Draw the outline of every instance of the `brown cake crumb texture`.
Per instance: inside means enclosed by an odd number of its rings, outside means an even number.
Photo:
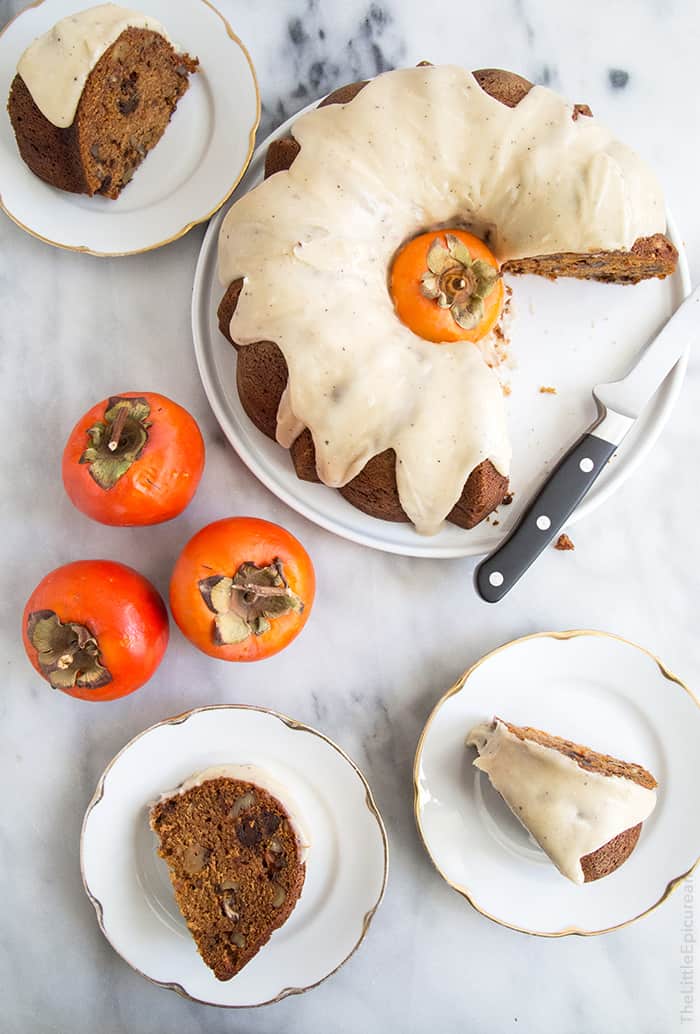
[[[562,532],[554,543],[554,548],[560,551],[573,551],[575,547],[574,543],[568,535]]]
[[[504,722],[510,732],[521,740],[529,740],[558,751],[575,761],[583,770],[595,772],[607,776],[618,776],[629,779],[648,789],[656,789],[657,780],[641,765],[625,762],[608,755],[596,752],[587,747],[532,727],[520,727]],[[598,849],[580,859],[585,882],[591,882],[608,875],[621,866],[635,848],[641,832],[642,822],[620,833]]]
[[[662,234],[637,240],[630,251],[606,252],[583,255],[566,253],[507,261],[501,266],[504,272],[513,274],[532,273],[552,279],[563,276],[631,284],[649,277],[664,277],[674,271],[677,259],[676,249]],[[275,439],[277,408],[288,377],[287,365],[282,353],[274,342],[257,342],[238,349],[237,386],[242,406],[253,423],[270,438]],[[376,518],[396,522],[408,521],[400,502],[396,481],[396,456],[393,450],[387,450],[370,460],[359,474],[339,490],[348,503]],[[468,530],[478,524],[502,502],[508,490],[508,480],[487,459],[471,473],[455,506],[447,519]],[[532,83],[517,74],[497,69],[482,69],[473,73],[482,88],[495,99],[514,108],[532,87]],[[313,438],[306,428],[293,444],[290,451],[296,474],[301,480],[318,481]],[[292,135],[271,142],[266,155],[265,178],[290,168],[301,148]],[[218,314],[221,333],[237,348],[230,335],[230,324],[242,286],[242,280],[236,280],[229,286],[220,303]],[[357,82],[333,91],[319,106],[350,102],[367,83]],[[586,104],[576,104],[572,118],[590,117],[592,113]],[[510,387],[503,386],[504,395],[510,394]]]
[[[136,169],[162,136],[180,98],[189,87],[188,76],[197,69],[197,60],[186,54],[178,54],[164,37],[148,29],[127,28],[100,59],[88,77],[72,125],[66,128],[55,127],[40,111],[21,77],[15,74],[7,105],[21,157],[36,175],[55,187],[74,193],[99,194],[114,199],[131,179]]]
[[[203,959],[219,980],[228,980],[241,970],[288,918],[301,894],[306,868],[300,857],[300,848],[285,809],[275,797],[250,782],[218,777],[155,804],[150,811],[150,824],[160,841],[159,854],[167,863],[177,902]]]

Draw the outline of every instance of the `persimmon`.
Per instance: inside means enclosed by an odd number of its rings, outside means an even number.
[[[503,307],[504,291],[498,262],[484,242],[473,234],[461,229],[424,233],[408,241],[397,253],[390,272],[390,291],[398,317],[418,336],[435,343],[455,342],[461,340],[477,342],[495,326]]]
[[[106,560],[88,560],[69,563],[50,572],[33,591],[25,607],[22,622],[23,643],[28,657],[35,669],[51,686],[77,698],[93,701],[106,701],[127,695],[137,689],[151,677],[160,663],[168,643],[169,625],[165,604],[157,591],[145,577],[126,565]]]
[[[315,593],[314,569],[306,550],[294,536],[276,524],[252,517],[234,517],[217,521],[201,529],[186,545],[176,563],[170,583],[170,603],[173,616],[184,635],[202,651],[212,656],[231,661],[256,661],[279,652],[297,636],[308,619]]]
[[[150,525],[169,520],[182,512],[194,496],[204,468],[205,454],[203,439],[196,421],[184,408],[162,395],[150,392],[114,395],[92,407],[76,424],[65,447],[62,466],[64,486],[73,504],[88,517],[104,524],[121,526]]]

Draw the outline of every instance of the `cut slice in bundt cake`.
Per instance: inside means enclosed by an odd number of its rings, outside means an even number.
[[[65,18],[31,44],[21,57],[9,94],[8,110],[21,156],[33,173],[50,184],[65,191],[117,198],[147,154],[160,140],[198,62],[187,54],[177,52],[156,20],[113,4],[104,4]]]
[[[578,884],[591,882],[608,875],[620,867],[637,845],[643,823],[655,808],[657,782],[649,772],[638,764],[628,763],[535,728],[518,726],[496,718],[472,728],[465,742],[479,751],[473,765],[483,771],[516,817],[564,876]]]
[[[413,522],[419,532],[434,533],[445,519],[469,529],[491,513],[508,492],[510,457],[503,403],[494,373],[480,368],[473,330],[503,273],[532,273],[550,278],[564,276],[625,284],[673,273],[678,255],[665,234],[665,210],[659,185],[641,160],[596,122],[586,104],[573,104],[513,73],[488,68],[472,74],[450,65],[397,70],[338,90],[295,123],[292,135],[271,143],[265,159],[265,181],[233,204],[223,223],[219,240],[219,275],[225,291],[218,312],[221,331],[238,350],[237,385],[242,406],[257,427],[289,449],[298,477],[336,487],[351,504],[379,519]],[[393,279],[400,258],[422,238],[433,238],[424,269],[416,274],[408,310],[398,304]],[[444,336],[422,333],[404,314],[430,303]],[[486,263],[460,248],[459,234],[488,245]]]
[[[150,810],[150,824],[160,841],[158,852],[168,865],[176,900],[202,958],[219,980],[228,980],[241,970],[289,917],[301,893],[305,877],[306,836],[284,790],[259,769],[249,765],[226,765],[208,769],[184,782],[177,790],[163,796]]]

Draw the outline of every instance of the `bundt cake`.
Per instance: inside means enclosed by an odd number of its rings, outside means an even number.
[[[27,48],[21,57],[9,93],[8,110],[22,159],[39,178],[64,191],[117,198],[149,151],[158,143],[197,66],[197,60],[175,50],[161,25],[151,17],[111,4],[104,4],[64,18]]]
[[[657,782],[649,772],[639,765],[625,762],[531,727],[521,727],[496,719],[473,727],[467,736],[467,745],[476,747],[478,754],[473,766],[484,772],[512,812],[566,878],[577,884],[594,881],[610,874],[623,864],[637,845],[643,823],[655,808]]]
[[[218,310],[220,330],[238,350],[237,385],[242,406],[258,429],[289,448],[298,477],[337,487],[349,502],[370,515],[392,521],[412,521],[419,533],[436,533],[444,518],[470,529],[491,512],[506,496],[511,455],[501,386],[475,343],[500,285],[499,273],[531,273],[628,283],[672,273],[678,254],[665,236],[664,200],[655,178],[637,156],[597,123],[585,105],[571,106],[553,92],[512,73],[495,70],[469,72],[454,66],[422,66],[390,72],[335,92],[294,124],[293,135],[271,143],[266,156],[265,181],[230,206],[219,235],[219,277],[225,291]],[[423,251],[409,295],[409,319],[404,314],[392,283],[400,258],[420,238]],[[423,327],[426,307],[431,306],[439,333],[427,339]]]
[[[202,959],[219,980],[228,980],[241,970],[289,917],[302,891],[305,875],[306,835],[284,789],[259,768],[251,765],[223,765],[210,768],[186,780],[177,790],[164,794],[150,809],[150,825],[160,840],[159,854],[167,863],[178,906],[186,921]]]

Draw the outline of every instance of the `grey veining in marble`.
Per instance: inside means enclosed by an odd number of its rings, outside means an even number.
[[[700,496],[697,477],[699,366],[694,360],[674,415],[643,469],[603,507],[574,529],[575,552],[549,551],[497,609],[478,603],[470,589],[471,562],[423,562],[375,553],[333,537],[288,510],[253,478],[228,447],[206,402],[196,371],[189,322],[190,290],[202,229],[158,252],[124,260],[102,260],[54,250],[29,237],[3,217],[0,221],[0,439],[2,451],[0,632],[2,643],[1,731],[3,914],[0,930],[0,1028],[8,1034],[217,1034],[232,1030],[260,1034],[518,1032],[675,1034],[698,1029],[699,999],[694,1020],[682,1021],[682,893],[636,926],[602,938],[546,940],[515,935],[478,916],[439,879],[419,843],[412,816],[411,764],[419,731],[439,694],[481,653],[522,633],[549,628],[599,626],[645,644],[696,687],[700,681],[697,536]],[[104,765],[132,735],[168,714],[211,702],[258,702],[316,725],[346,748],[366,772],[387,823],[393,861],[386,898],[362,950],[336,975],[314,992],[253,1013],[233,1014],[195,1005],[148,984],[117,957],[101,935],[79,879],[78,840],[83,811]],[[700,14],[696,0],[591,0],[574,6],[553,0],[493,0],[489,3],[400,0],[218,0],[251,51],[262,89],[264,134],[295,110],[342,83],[423,59],[510,68],[588,104],[656,166],[685,239],[694,275],[700,267],[697,173],[700,156],[700,114],[697,97]],[[319,573],[316,610],[303,635],[289,650],[264,664],[234,667],[196,655],[175,629],[164,664],[146,689],[112,705],[88,706],[48,691],[30,670],[19,644],[19,616],[27,594],[46,571],[73,558],[105,555],[137,566],[165,593],[174,555],[196,529],[216,517],[244,511],[279,521],[303,538]],[[201,489],[186,514],[160,529],[106,530],[75,513],[62,490],[59,470],[63,442],[76,417],[96,400],[118,390],[156,389],[188,405],[205,433],[209,459]],[[22,0],[0,0],[0,24],[23,6]]]

